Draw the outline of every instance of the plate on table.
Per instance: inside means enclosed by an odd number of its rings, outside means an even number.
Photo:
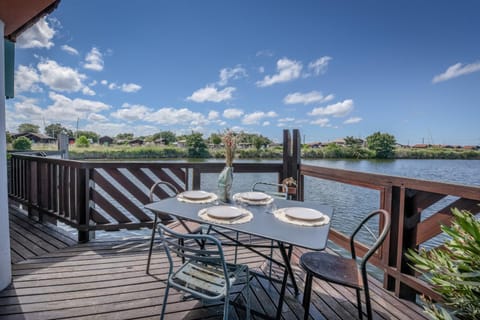
[[[270,196],[262,192],[245,192],[240,194],[240,197],[246,200],[253,201],[262,201],[266,200],[270,198]]]
[[[207,208],[206,213],[211,217],[219,219],[231,219],[239,217],[243,215],[245,213],[240,208],[229,206],[217,206],[213,207]]]
[[[182,193],[181,192],[181,196],[187,199],[192,200],[204,200],[210,197],[211,195],[211,193],[205,191],[197,190],[193,190],[191,191],[186,191]]]
[[[291,208],[286,208],[285,207],[284,212],[287,217],[299,220],[310,221],[317,221],[325,217],[325,215],[319,211],[314,209],[307,208],[301,207],[289,207]]]

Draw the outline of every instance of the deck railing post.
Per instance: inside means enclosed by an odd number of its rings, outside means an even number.
[[[90,241],[90,236],[88,228],[89,223],[90,219],[90,179],[90,172],[88,168],[82,168],[78,170],[77,191],[77,214],[79,227],[78,234],[78,242],[82,243]]]

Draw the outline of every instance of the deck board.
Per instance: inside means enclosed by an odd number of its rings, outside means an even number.
[[[12,265],[13,283],[0,293],[0,319],[158,319],[164,294],[167,262],[164,252],[156,245],[151,265],[151,276],[145,273],[149,241],[142,239],[115,241],[94,241],[84,244],[76,244],[74,240],[51,226],[47,227],[37,222],[32,222],[18,210],[11,210],[10,220],[12,232]],[[310,312],[310,319],[357,319],[356,299],[353,290],[315,280],[313,288]],[[409,302],[400,300],[383,289],[380,282],[371,278],[370,285],[375,319],[426,319],[421,308]],[[221,319],[222,303],[204,306],[197,300],[184,301],[180,293],[173,290],[169,296],[166,319]],[[250,294],[252,309],[265,314],[274,315],[281,285],[261,277],[254,277],[251,282]],[[288,287],[282,314],[283,320],[303,319],[302,294],[294,296],[293,289]],[[239,263],[246,263],[255,271],[265,276],[268,272],[268,264],[263,258],[244,249],[239,249]],[[304,286],[304,271],[296,264],[304,249],[294,248],[292,257],[293,265],[300,289]],[[244,310],[236,308],[231,313],[231,319],[245,319]],[[233,261],[234,248],[226,246],[225,251],[227,260]],[[236,296],[244,295],[243,286],[236,286],[233,291]],[[273,276],[280,279],[282,275],[282,270],[273,266]],[[257,243],[269,243],[262,239],[252,238]],[[30,247],[33,238],[35,246]],[[254,315],[252,319],[261,319]]]

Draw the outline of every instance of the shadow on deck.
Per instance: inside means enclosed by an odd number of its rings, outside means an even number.
[[[0,319],[158,319],[165,286],[167,260],[162,251],[157,248],[152,258],[151,275],[145,274],[148,246],[146,239],[115,241],[95,241],[84,244],[77,244],[63,233],[30,220],[11,207],[10,225],[12,238],[12,261],[13,283],[0,294]],[[354,291],[315,280],[313,288],[310,319],[355,319],[357,315]],[[425,319],[420,306],[398,299],[383,289],[378,281],[371,280],[372,304],[376,319]],[[204,306],[197,300],[183,300],[181,294],[174,291],[170,294],[166,319],[221,319],[222,308],[220,304]],[[251,282],[251,301],[253,309],[269,315],[275,315],[280,286],[261,277],[255,277]],[[303,319],[302,294],[295,297],[291,289],[287,294],[282,315],[282,319]],[[260,273],[268,272],[268,267],[262,258],[242,248],[239,252],[239,262],[247,264]],[[292,259],[299,286],[303,287],[304,274],[296,262],[302,253],[302,249],[295,249]],[[233,319],[244,319],[243,311],[235,309],[231,314]],[[233,260],[233,247],[225,247],[227,259]],[[274,268],[274,275],[279,277],[282,271]],[[257,243],[264,240],[256,238]]]

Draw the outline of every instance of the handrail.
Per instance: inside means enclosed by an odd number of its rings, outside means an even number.
[[[304,180],[306,176],[338,182],[378,191],[380,195],[378,207],[387,210],[392,215],[392,226],[390,234],[382,247],[381,251],[369,261],[384,271],[384,287],[395,292],[397,296],[413,300],[417,292],[427,295],[436,300],[441,300],[441,296],[434,292],[430,286],[419,278],[409,265],[404,253],[409,248],[417,249],[419,245],[442,233],[440,226],[450,224],[452,219],[451,208],[455,207],[468,210],[475,214],[480,213],[480,186],[468,186],[452,183],[447,183],[371,173],[359,172],[341,169],[329,168],[301,164],[300,169],[300,181],[299,186],[300,200],[304,195]],[[336,244],[348,250],[349,246],[349,237],[332,227],[329,238]],[[448,196],[455,196],[452,202],[434,213],[430,217],[422,219],[423,211],[442,200]],[[367,248],[360,243],[356,243],[356,249],[363,255]]]

